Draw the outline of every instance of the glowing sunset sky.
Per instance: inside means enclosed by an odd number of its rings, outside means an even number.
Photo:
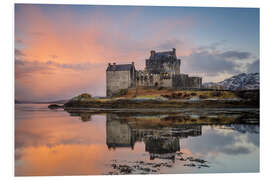
[[[220,81],[230,76],[244,72],[259,72],[259,9],[253,8],[198,8],[176,7],[154,7],[108,6],[64,5],[35,5],[15,4],[15,98],[19,100],[51,100],[66,99],[84,92],[90,93],[95,96],[104,96],[106,91],[105,72],[108,62],[127,63],[134,61],[137,69],[144,69],[145,59],[149,57],[151,49],[166,51],[176,47],[178,57],[182,59],[181,72],[204,77],[202,82],[215,81]]]

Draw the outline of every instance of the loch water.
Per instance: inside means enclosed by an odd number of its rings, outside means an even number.
[[[115,174],[166,174],[171,173],[175,174],[188,173],[222,173],[245,172],[259,172],[259,137],[260,131],[259,124],[249,123],[204,125],[200,124],[179,124],[177,117],[169,119],[170,114],[154,115],[137,115],[133,113],[129,115],[106,113],[99,114],[76,112],[69,113],[61,109],[57,110],[51,110],[47,108],[48,104],[15,104],[15,176],[47,176],[70,175],[92,175]],[[228,109],[224,109],[218,113],[203,111],[195,113],[189,112],[183,112],[183,118],[217,118],[221,117],[234,118],[241,116],[241,110],[235,111]],[[259,109],[249,109],[244,111],[259,113]]]

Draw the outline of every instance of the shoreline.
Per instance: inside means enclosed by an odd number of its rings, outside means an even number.
[[[96,115],[105,115],[114,119],[126,122],[131,121],[136,122],[136,124],[147,124],[150,122],[155,124],[159,126],[163,124],[169,125],[215,125],[238,124],[259,124],[259,108],[206,108],[200,109],[196,108],[176,109],[111,109],[89,108],[69,108],[64,110],[72,116],[76,116],[80,117],[82,121],[87,121],[91,120],[91,116]]]
[[[56,109],[60,108],[74,116],[80,116],[83,121],[86,121],[90,119],[92,115],[101,114],[115,114],[119,118],[125,120],[132,119],[134,118],[142,122],[146,122],[150,119],[153,121],[161,123],[184,124],[232,124],[236,123],[251,124],[259,124],[259,114],[260,110],[259,91],[246,91],[236,95],[240,92],[224,91],[173,91],[163,90],[141,89],[140,94],[134,95],[134,89],[130,89],[127,94],[119,97],[109,98],[92,98],[91,95],[84,94],[74,97],[62,106],[55,104],[47,106],[51,109]]]
[[[68,107],[62,109],[69,112],[75,111],[73,112],[86,112],[93,113],[98,112],[103,113],[101,112],[108,113],[152,113],[161,114],[166,113],[164,114],[170,113],[175,114],[173,113],[193,112],[195,111],[200,112],[205,112],[203,111],[210,112],[220,112],[224,111],[239,112],[260,111],[258,107],[238,108],[227,108],[229,107],[221,108],[153,108],[127,108],[97,108],[79,107]]]
[[[257,101],[243,100],[194,100],[190,101],[190,100],[186,101],[168,100],[165,101],[161,100],[140,100],[122,99],[118,99],[116,100],[112,100],[102,101],[98,100],[82,101],[70,101],[65,104],[61,107],[65,109],[70,108],[91,108],[114,109],[148,109],[146,108],[152,109],[185,108],[259,108],[259,102]]]

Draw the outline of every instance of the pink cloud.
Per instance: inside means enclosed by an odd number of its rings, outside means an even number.
[[[176,32],[180,33],[186,31],[189,27],[194,26],[194,21],[190,19],[163,21],[157,23],[149,24],[149,29],[154,29],[153,33],[145,35],[142,37],[136,37],[136,30],[129,30],[137,20],[140,10],[135,11],[126,17],[121,26],[115,24],[115,19],[106,15],[101,12],[92,15],[88,23],[78,23],[78,15],[71,12],[65,9],[60,9],[58,14],[53,18],[39,8],[39,6],[25,5],[21,10],[20,14],[15,14],[15,39],[21,39],[24,45],[20,50],[25,56],[19,58],[27,64],[24,66],[17,64],[15,69],[16,89],[16,98],[21,99],[38,99],[67,98],[86,90],[94,95],[105,95],[105,70],[108,62],[125,63],[130,63],[134,61],[139,69],[143,68],[145,63],[145,59],[148,58],[150,50],[156,48],[162,50],[167,50],[173,47],[166,49],[166,45],[177,47],[177,55],[186,55],[190,54],[190,47],[193,46],[189,39],[183,36],[178,38],[172,34]],[[90,67],[84,68],[87,64]]]

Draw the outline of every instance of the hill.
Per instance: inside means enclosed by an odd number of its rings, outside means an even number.
[[[253,73],[245,74],[247,73],[244,73],[237,75],[230,78],[226,79],[223,81],[216,83],[211,82],[205,83],[203,85],[204,88],[214,88],[228,90],[250,90],[259,89],[260,85],[259,77],[259,73]]]

